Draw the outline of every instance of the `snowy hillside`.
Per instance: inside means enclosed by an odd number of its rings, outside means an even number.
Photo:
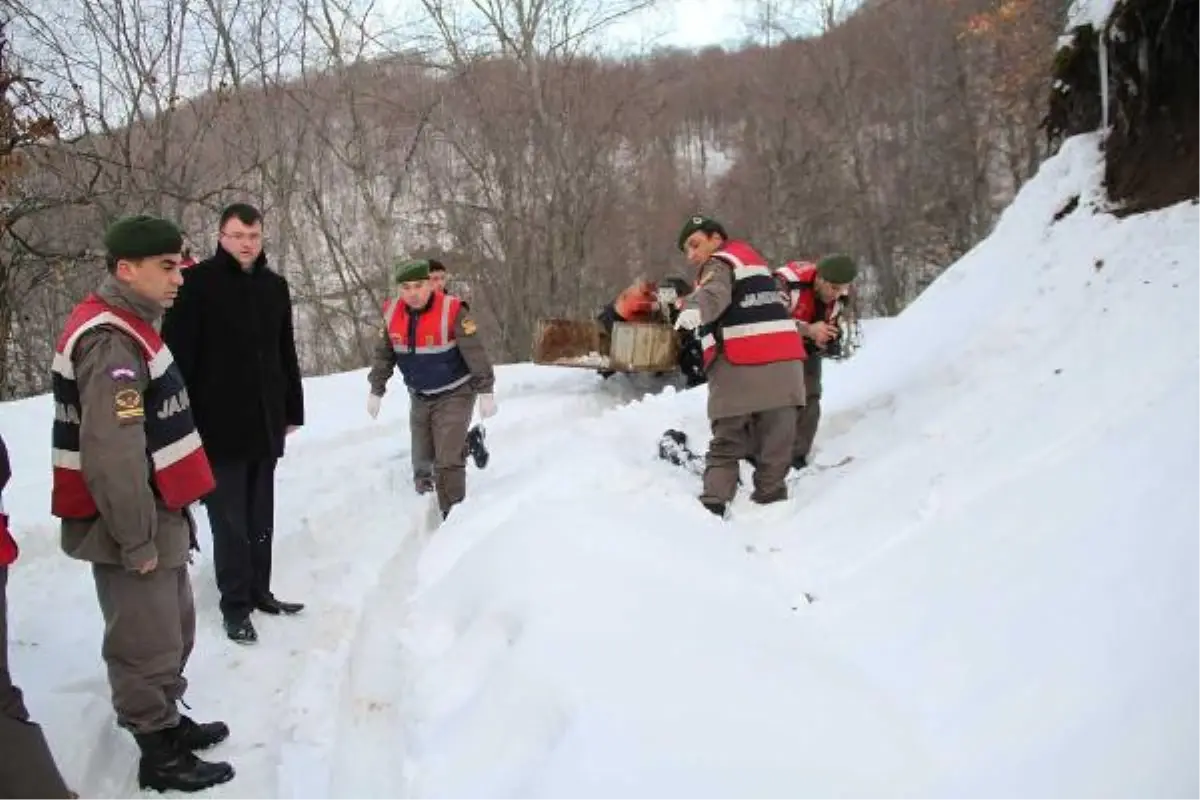
[[[818,463],[852,462],[797,476],[788,503],[759,509],[740,496],[724,523],[697,504],[698,479],[656,458],[656,440],[670,426],[705,443],[704,390],[644,397],[618,377],[605,383],[589,372],[518,365],[501,369],[488,470],[468,470],[468,500],[436,531],[410,485],[404,395],[394,383],[378,422],[366,417],[363,372],[308,381],[309,426],[293,437],[280,476],[276,591],[311,604],[297,619],[256,617],[261,642],[249,649],[223,639],[207,549],[193,570],[201,622],[188,700],[199,717],[227,719],[234,733],[212,755],[233,762],[239,774],[213,796],[828,796],[1194,795],[1198,794],[1198,409],[1197,210],[1191,203],[1124,220],[1094,213],[1101,167],[1095,136],[1072,139],[1024,190],[992,236],[943,276],[899,318],[868,328],[864,349],[848,363],[828,367]],[[112,724],[99,648],[100,621],[87,568],[60,555],[48,508],[50,406],[44,397],[0,407],[16,475],[4,497],[24,551],[9,580],[13,670],[72,784],[85,796],[128,796],[134,788],[134,742]],[[1057,222],[1052,217],[1077,193],[1080,207]]]

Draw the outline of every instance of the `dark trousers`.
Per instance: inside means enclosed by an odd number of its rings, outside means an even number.
[[[40,727],[30,719],[20,689],[12,683],[7,662],[7,607],[6,588],[8,572],[7,566],[0,566],[0,797],[9,798],[64,798],[71,797]]]
[[[792,455],[793,459],[801,457],[808,459],[816,436],[821,415],[822,373],[822,357],[811,353],[805,363],[806,405],[797,409],[796,434]]]
[[[216,580],[221,596],[220,607],[225,619],[238,620],[249,615],[256,601],[270,596],[273,539],[275,459],[212,464],[217,487],[204,501],[210,519]]]

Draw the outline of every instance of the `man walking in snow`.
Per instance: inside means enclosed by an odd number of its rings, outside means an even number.
[[[397,264],[391,280],[400,295],[385,306],[386,325],[380,336],[368,376],[369,387],[368,412],[372,418],[377,417],[386,385],[397,366],[410,392],[410,427],[413,449],[432,452],[434,465],[433,485],[443,517],[466,496],[465,464],[468,430],[476,397],[481,418],[486,420],[496,412],[493,368],[473,321],[459,298],[433,290],[427,259]],[[415,476],[419,493],[429,489]]]
[[[413,440],[410,453],[415,486],[419,493],[423,494],[434,489],[434,463],[431,443],[422,438]],[[484,440],[485,435],[482,425],[477,425],[470,428],[467,437],[468,454],[474,462],[477,468],[484,469],[489,459],[489,455]],[[440,260],[428,259],[429,266],[430,284],[434,292],[454,295],[446,289],[448,270]],[[469,305],[465,299],[459,297],[463,311],[469,311]]]
[[[304,605],[277,599],[271,589],[273,550],[275,468],[285,449],[285,437],[304,423],[303,390],[294,337],[292,304],[287,279],[268,268],[263,246],[263,216],[252,205],[234,204],[225,209],[219,220],[219,243],[215,255],[189,268],[177,302],[164,319],[163,336],[175,354],[187,385],[196,423],[213,464],[217,488],[205,501],[212,532],[215,570],[225,631],[230,640],[247,645],[258,640],[250,615],[254,610],[273,615],[299,613]]]
[[[9,529],[9,517],[3,510],[2,494],[12,475],[6,445],[0,436],[0,754],[0,797],[70,798],[77,796],[67,788],[40,726],[31,720],[20,689],[12,682],[7,659],[8,646],[7,629],[7,581],[9,568],[19,555],[18,547]]]
[[[817,263],[791,262],[775,271],[775,277],[786,297],[789,310],[805,342],[806,353],[804,373],[807,403],[798,409],[797,426],[792,455],[792,468],[803,469],[807,464],[818,427],[821,411],[820,405],[822,361],[826,348],[840,336],[838,320],[843,302],[857,274],[857,266],[849,256],[842,254],[825,256]]]
[[[71,313],[57,342],[51,371],[55,412],[52,434],[52,513],[61,519],[61,546],[69,556],[91,563],[100,608],[105,624],[102,649],[118,724],[132,733],[142,753],[138,773],[140,787],[195,792],[232,779],[235,770],[227,763],[201,761],[192,752],[220,743],[230,732],[223,722],[198,724],[177,710],[188,684],[183,672],[194,643],[195,615],[187,563],[195,529],[188,507],[214,489],[213,473],[193,421],[183,375],[153,325],[174,300],[183,280],[181,263],[182,236],[173,222],[138,215],[117,220],[105,234],[108,275]]]
[[[684,300],[676,327],[699,332],[708,384],[708,413],[712,430],[700,499],[705,508],[721,517],[737,492],[740,459],[750,456],[755,464],[753,502],[765,504],[787,499],[786,477],[790,466],[796,423],[796,408],[805,403],[803,365],[804,345],[765,260],[746,242],[728,239],[720,223],[704,216],[692,216],[683,227],[677,245],[699,270],[696,290]]]

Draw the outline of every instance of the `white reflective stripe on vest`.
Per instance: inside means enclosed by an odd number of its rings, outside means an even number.
[[[444,295],[441,299],[442,310],[441,327],[441,340],[444,342],[451,342],[450,331],[450,317],[452,308],[455,304],[454,300],[448,296]]]
[[[744,279],[755,276],[764,276],[771,277],[771,269],[765,265],[747,265],[736,256],[729,252],[725,251],[719,251],[713,254],[713,258],[718,258],[726,261],[733,269],[734,277],[735,281]]]
[[[789,312],[794,313],[799,305],[800,295],[800,291],[796,284],[802,283],[797,273],[791,267],[785,266],[775,270],[777,274],[782,275],[789,285],[789,290],[787,293],[789,300]]]
[[[798,273],[794,269],[789,266],[786,266],[778,268],[777,272],[783,275],[790,282],[801,283],[802,281]]]
[[[472,378],[469,373],[462,377],[440,387],[423,392],[422,394],[429,395],[434,395],[443,393],[459,387],[465,384]]]
[[[457,342],[450,342],[443,345],[439,345],[417,346],[410,349],[407,345],[403,344],[393,345],[394,352],[401,355],[427,355],[443,353],[450,351],[458,347]]]
[[[73,470],[81,470],[81,457],[80,452],[60,449],[52,449],[52,466]]]
[[[166,468],[183,459],[202,446],[202,442],[197,432],[193,431],[184,437],[153,452],[152,459],[156,469],[161,470]]]
[[[788,319],[761,322],[725,327],[722,332],[723,341],[753,336],[796,331],[795,321]]]
[[[751,267],[734,267],[734,278],[738,281],[746,279],[750,277],[759,276],[771,277],[771,272],[769,268],[765,266]]]
[[[713,253],[712,257],[724,260],[736,269],[744,267],[743,262],[735,255],[727,251],[718,251]]]
[[[64,345],[62,353],[56,352],[52,364],[52,370],[67,379],[74,380],[75,376],[71,355],[78,340],[83,334],[99,326],[110,325],[120,329],[135,339],[141,345],[144,354],[152,352],[152,347],[124,320],[111,312],[105,311],[82,323]],[[159,372],[154,372],[155,363],[151,362],[151,378],[157,377],[165,372],[172,362],[171,354],[164,344],[163,350],[153,360],[158,362]]]
[[[458,347],[456,341],[451,340],[450,334],[452,309],[456,304],[454,299],[448,296],[444,296],[441,301],[442,309],[441,319],[439,320],[441,339],[445,344],[437,345],[418,345],[410,349],[406,344],[394,344],[393,349],[395,353],[400,354],[430,355],[448,352]],[[400,308],[398,303],[392,313],[398,313]],[[393,325],[389,320],[389,331]],[[407,330],[403,333],[407,334]]]
[[[173,362],[173,356],[169,349],[164,343],[163,349],[153,357],[148,364],[149,368],[151,379],[157,378],[163,375]]]
[[[789,312],[794,313],[798,307],[800,299],[801,289],[796,285],[804,283],[798,272],[789,266],[784,266],[776,270],[777,274],[782,274],[791,287],[788,294],[790,300],[789,307]]]

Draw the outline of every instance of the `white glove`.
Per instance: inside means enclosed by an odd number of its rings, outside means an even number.
[[[701,315],[699,310],[694,308],[688,308],[681,312],[675,324],[675,329],[682,329],[691,330],[699,326],[701,322]]]
[[[382,397],[373,393],[368,396],[367,409],[368,413],[373,419],[376,418],[380,410]]]
[[[478,405],[481,419],[486,419],[491,417],[496,414],[497,409],[493,394],[479,394]]]

